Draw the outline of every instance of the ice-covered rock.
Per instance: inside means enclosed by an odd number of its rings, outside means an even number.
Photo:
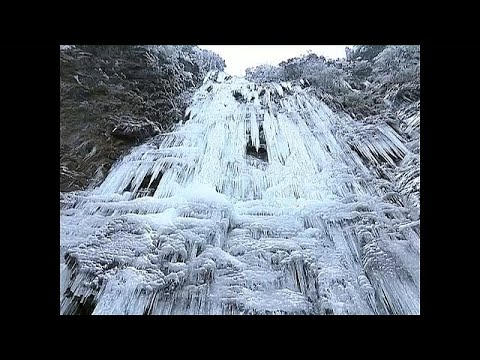
[[[347,115],[334,112],[305,88],[289,83],[258,84],[212,71],[195,95],[193,103],[187,111],[190,119],[173,131],[136,148],[115,164],[103,183],[97,188],[61,197],[61,314],[418,314],[420,305],[419,222],[417,202],[405,203],[394,179],[383,179],[365,164],[371,163],[396,167],[411,164],[415,157],[404,145],[401,137],[388,125],[359,125]],[[415,174],[407,173],[400,180],[414,187]],[[419,120],[409,117],[405,125],[413,129]]]

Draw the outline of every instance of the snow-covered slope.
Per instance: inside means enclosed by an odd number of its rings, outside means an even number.
[[[61,195],[61,313],[126,314],[418,314],[420,305],[419,236],[419,203],[407,207],[397,181],[383,178],[367,163],[384,163],[400,168],[414,158],[396,131],[386,123],[367,125],[356,122],[347,115],[334,112],[305,88],[303,82],[258,84],[220,72],[211,72],[195,95],[193,103],[187,111],[188,120],[171,133],[158,136],[148,143],[135,148],[114,166],[104,182],[93,190]],[[412,176],[399,173],[400,181],[408,182]],[[413,128],[418,120],[409,118]]]

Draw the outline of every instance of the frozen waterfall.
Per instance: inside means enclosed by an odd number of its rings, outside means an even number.
[[[420,228],[418,200],[399,193],[395,182],[377,175],[374,164],[397,165],[410,154],[398,133],[387,124],[364,128],[347,115],[335,113],[300,83],[277,83],[257,84],[219,72],[211,72],[195,95],[192,104],[187,110],[185,123],[134,149],[116,163],[103,183],[96,188],[81,192],[61,194],[60,235],[60,314],[420,314]]]

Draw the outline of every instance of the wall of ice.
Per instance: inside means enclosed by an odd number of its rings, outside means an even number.
[[[99,187],[85,192],[61,194],[60,314],[418,314],[420,301],[419,248],[419,204],[408,199],[413,195],[399,186],[399,181],[382,178],[375,170],[375,164],[400,167],[411,154],[396,131],[387,124],[372,126],[358,124],[348,116],[333,112],[299,83],[257,84],[219,72],[212,72],[195,95],[193,103],[186,113],[187,121],[176,129],[134,149],[114,166],[106,179]]]

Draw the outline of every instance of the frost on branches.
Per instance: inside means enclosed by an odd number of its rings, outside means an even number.
[[[256,83],[215,71],[207,76],[186,113],[187,121],[170,133],[159,135],[151,141],[134,149],[114,166],[105,181],[96,189],[61,195],[60,313],[66,314],[420,314],[419,238],[420,229],[418,192],[419,166],[414,164],[418,157],[400,134],[384,121],[357,122],[343,112],[334,112],[311,92],[305,81]],[[419,108],[402,114],[405,131],[419,132]]]

